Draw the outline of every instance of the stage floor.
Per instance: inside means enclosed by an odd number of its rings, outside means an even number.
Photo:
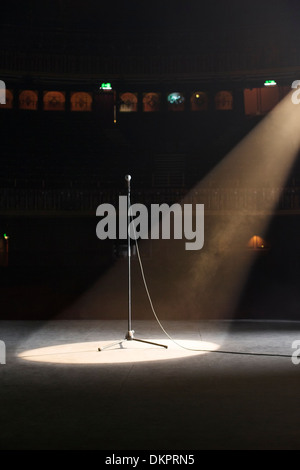
[[[297,345],[294,341],[300,341],[300,323],[279,321],[236,321],[166,322],[162,324],[175,343],[163,332],[155,321],[133,321],[136,337],[168,346],[168,348],[134,341],[126,341],[101,351],[97,349],[123,339],[127,331],[127,321],[69,320],[54,320],[49,322],[31,321],[0,321],[0,338],[6,344],[6,363],[0,365],[0,449],[55,449],[78,450],[91,449],[115,451],[122,450],[236,450],[243,449],[300,450],[300,409],[299,405],[300,367],[297,363]]]

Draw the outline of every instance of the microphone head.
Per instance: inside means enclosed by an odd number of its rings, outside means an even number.
[[[125,178],[125,179],[128,183],[131,179],[131,175],[126,175]]]

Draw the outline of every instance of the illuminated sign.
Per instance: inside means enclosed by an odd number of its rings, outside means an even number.
[[[264,82],[264,86],[276,86],[277,84],[275,80],[267,80]]]
[[[110,82],[106,82],[108,83],[102,83],[100,87],[101,90],[112,90],[112,87]]]

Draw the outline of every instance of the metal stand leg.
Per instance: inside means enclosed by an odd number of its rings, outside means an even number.
[[[152,345],[162,347],[166,349],[169,347],[166,345],[161,344],[157,343],[142,339],[136,338],[133,335],[134,331],[129,331],[131,332],[128,332],[124,340],[115,342],[110,344],[103,347],[99,347],[98,350],[98,351],[102,351],[104,350],[115,346],[119,344],[122,349],[122,344],[127,341],[135,341]],[[129,335],[130,333],[130,337],[128,337]]]

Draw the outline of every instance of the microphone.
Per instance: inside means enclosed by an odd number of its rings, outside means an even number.
[[[128,190],[130,190],[130,185],[131,175],[127,175],[126,174],[125,179],[127,182]]]

